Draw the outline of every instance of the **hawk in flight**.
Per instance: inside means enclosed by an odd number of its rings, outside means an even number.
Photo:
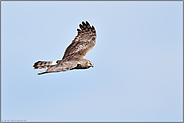
[[[76,69],[87,69],[94,66],[93,65],[92,62],[86,59],[85,58],[86,54],[92,49],[94,48],[96,41],[96,31],[94,27],[95,26],[90,26],[90,25],[86,20],[86,24],[85,22],[82,22],[82,24],[79,24],[80,29],[77,29],[78,33],[77,35],[72,42],[66,49],[63,57],[62,60],[52,61],[38,61],[33,65],[34,69],[37,69],[48,68],[45,72],[39,73],[37,74],[39,75],[46,74],[44,73],[58,72],[71,70]]]

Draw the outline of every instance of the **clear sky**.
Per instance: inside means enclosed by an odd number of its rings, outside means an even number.
[[[158,121],[163,122],[174,121],[181,122],[183,118],[183,18],[183,1],[169,2],[170,1],[161,2],[88,2],[64,2],[60,1],[46,2],[7,2],[3,1],[1,4],[1,100],[1,121],[22,120],[31,122],[36,121],[119,121],[130,121],[134,122],[139,121]],[[31,66],[38,60],[44,60],[48,61],[61,59],[67,46],[69,45],[76,35],[78,26],[81,22],[86,20],[97,29],[97,42],[93,50],[88,53],[86,58],[93,62],[95,67],[85,70],[76,70],[64,72],[47,74],[38,77],[37,73],[45,70],[36,70]]]

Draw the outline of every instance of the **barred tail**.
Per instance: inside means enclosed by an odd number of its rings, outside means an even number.
[[[52,65],[56,65],[58,63],[55,61],[36,61],[38,62],[34,63],[33,67],[35,68],[33,69],[38,69],[47,68],[51,66]]]

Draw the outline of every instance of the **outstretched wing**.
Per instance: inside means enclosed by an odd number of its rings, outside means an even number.
[[[84,58],[87,53],[95,46],[96,40],[96,31],[94,27],[93,26],[89,26],[91,25],[86,21],[86,24],[85,22],[81,22],[83,23],[79,25],[80,29],[77,29],[78,33],[78,34],[74,39],[70,45],[66,48],[64,55],[62,59],[64,59],[69,56],[69,57],[73,57],[77,56],[78,57],[82,57]]]

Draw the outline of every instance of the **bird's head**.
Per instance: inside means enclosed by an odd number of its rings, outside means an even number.
[[[93,63],[91,61],[84,59],[82,59],[77,65],[74,69],[87,69],[91,67],[94,67]]]
[[[86,64],[86,68],[94,67],[93,63],[91,61],[87,61]]]

